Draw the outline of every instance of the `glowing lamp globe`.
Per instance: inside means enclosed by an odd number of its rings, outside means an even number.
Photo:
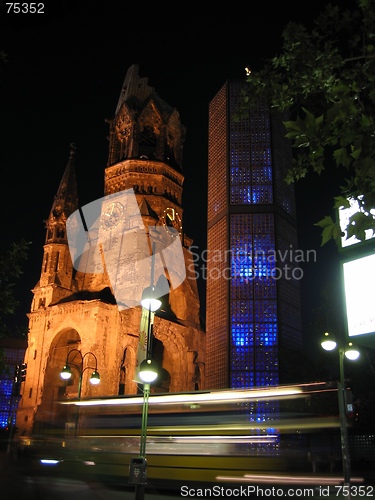
[[[146,359],[141,363],[139,371],[139,376],[144,383],[150,383],[156,380],[156,379],[158,375],[158,366],[156,362],[154,360],[150,359]]]

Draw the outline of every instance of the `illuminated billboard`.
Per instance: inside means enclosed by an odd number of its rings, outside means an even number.
[[[359,205],[357,200],[353,198],[347,198],[350,204],[349,208],[340,207],[338,211],[340,228],[344,235],[342,236],[341,241],[341,247],[344,248],[362,242],[354,236],[347,238],[346,233],[346,228],[349,222],[350,217],[359,211]],[[365,231],[365,240],[373,239],[375,236],[374,232],[370,229]],[[375,217],[375,210],[371,210],[370,213]]]
[[[372,254],[348,261],[343,263],[343,273],[348,333],[349,337],[368,334],[375,333],[375,254]]]

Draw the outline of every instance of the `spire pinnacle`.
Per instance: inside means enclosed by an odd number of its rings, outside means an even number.
[[[77,182],[75,168],[75,156],[76,148],[73,142],[70,146],[69,159],[62,178],[56,195],[55,195],[51,213],[49,219],[49,223],[57,224],[60,221],[65,224],[65,219],[78,208]]]
[[[70,145],[70,150],[69,159],[71,159],[75,157],[76,149],[77,149],[75,144],[73,141]]]

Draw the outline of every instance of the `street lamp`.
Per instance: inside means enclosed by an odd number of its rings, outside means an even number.
[[[90,351],[84,354],[78,349],[73,349],[68,352],[65,364],[60,374],[62,379],[67,380],[71,378],[72,374],[70,365],[72,365],[79,368],[78,391],[78,399],[81,399],[82,383],[83,375],[85,371],[89,369],[93,370],[90,377],[90,383],[93,385],[98,385],[100,382],[100,375],[97,369],[97,359],[94,353]],[[90,355],[95,359],[95,367],[89,366],[84,367],[84,362],[85,358]],[[75,429],[76,434],[78,429],[79,415],[79,407],[77,407]],[[74,362],[77,356],[79,356],[79,365]],[[69,358],[72,353],[76,353],[73,357],[69,363]]]
[[[350,360],[355,360],[359,357],[360,353],[355,347],[352,342],[348,342],[345,347],[339,346],[333,334],[326,332],[323,337],[321,344],[322,348],[328,351],[333,351],[338,345],[339,359],[339,371],[338,394],[340,425],[341,449],[343,473],[344,475],[344,485],[350,486],[351,465],[350,460],[350,455],[348,441],[347,425],[346,418],[346,398],[345,389],[344,366],[344,356]]]
[[[146,357],[141,363],[139,369],[139,377],[143,383],[143,394],[142,415],[139,458],[132,459],[130,469],[130,478],[135,484],[135,500],[144,500],[145,486],[147,479],[146,442],[147,438],[148,407],[150,391],[150,384],[155,381],[158,375],[158,368],[157,364],[152,358],[152,349],[153,325],[151,322],[151,314],[161,307],[161,302],[159,299],[159,292],[153,283],[154,279],[154,258],[155,244],[153,244],[152,251],[151,274],[151,285],[144,290],[142,295],[141,304],[143,308],[148,310],[147,342],[146,347]]]

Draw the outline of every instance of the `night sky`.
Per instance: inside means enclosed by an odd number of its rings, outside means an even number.
[[[23,238],[33,243],[22,279],[17,288],[21,305],[17,319],[17,324],[27,324],[26,316],[32,299],[31,289],[39,279],[45,234],[44,221],[48,216],[68,159],[70,142],[74,142],[77,148],[76,163],[80,205],[85,204],[103,196],[103,182],[108,152],[108,126],[104,119],[113,117],[127,69],[133,64],[140,64],[140,73],[166,102],[177,109],[187,130],[184,151],[184,228],[202,251],[206,244],[208,104],[228,78],[245,78],[245,66],[256,69],[279,51],[283,29],[291,19],[309,26],[326,2],[321,0],[274,2],[229,2],[224,9],[217,3],[211,3],[213,12],[201,11],[202,3],[192,2],[58,1],[45,3],[44,14],[6,14],[5,3],[0,8],[1,50],[6,51],[8,63],[0,65],[1,196],[0,200],[1,252],[12,242]],[[333,242],[320,249],[320,229],[312,225],[325,215],[332,214],[332,180],[311,178],[297,186],[298,216],[300,248],[317,248],[318,261],[306,266],[302,286],[305,311],[305,322],[309,321],[308,313],[319,299],[319,289],[337,270],[337,250]]]

